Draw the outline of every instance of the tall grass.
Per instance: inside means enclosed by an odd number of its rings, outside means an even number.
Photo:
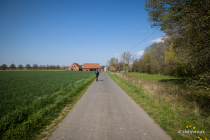
[[[161,78],[158,80],[149,80],[152,79],[156,79],[155,75],[150,75],[150,77],[143,80],[137,77],[134,78],[135,73],[132,76],[115,73],[108,73],[129,95],[142,107],[146,110],[149,115],[151,115],[158,124],[174,139],[185,139],[189,140],[193,139],[197,140],[198,137],[203,138],[209,138],[210,135],[208,131],[210,130],[209,103],[209,92],[204,90],[191,87],[192,88],[188,88],[177,83],[178,82],[172,83],[168,78],[169,82],[160,82]],[[202,130],[206,133],[196,133],[190,134],[191,130],[198,131]],[[189,133],[185,133],[182,132],[186,129],[186,132],[189,130]],[[181,130],[181,133],[178,131]]]
[[[69,78],[68,73],[65,73],[67,78],[77,79],[79,79],[73,82],[72,83],[69,79],[68,84],[64,83],[65,84],[59,85],[62,83],[57,83],[59,86],[59,88],[50,94],[50,92],[46,90],[47,94],[39,94],[39,97],[36,93],[32,92],[28,92],[28,94],[33,94],[33,97],[35,94],[35,97],[32,102],[27,104],[28,105],[22,104],[20,105],[12,111],[9,112],[0,119],[0,139],[32,139],[35,135],[40,133],[45,127],[45,126],[50,124],[52,120],[56,118],[61,111],[65,106],[73,101],[73,97],[79,94],[81,90],[87,87],[94,79],[94,74],[89,74],[82,79],[83,77],[78,78],[74,78],[72,74]],[[22,98],[22,96],[18,97],[18,93],[16,96],[19,98]],[[53,76],[52,74],[51,77],[48,77],[50,80]],[[54,79],[55,84],[56,83],[56,79]],[[63,78],[59,77],[60,78],[57,82],[61,79]],[[37,77],[38,79],[41,77]],[[38,82],[37,85],[39,85]],[[7,100],[9,100],[8,97]],[[12,100],[15,101],[15,99]],[[57,73],[52,73],[55,74]],[[47,80],[47,75],[46,78]],[[27,85],[26,88],[27,90]]]

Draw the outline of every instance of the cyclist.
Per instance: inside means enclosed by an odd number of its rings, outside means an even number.
[[[96,76],[96,81],[98,81],[99,70],[98,72],[97,68],[95,72]]]

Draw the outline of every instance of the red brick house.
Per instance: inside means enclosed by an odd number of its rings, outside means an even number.
[[[78,71],[82,71],[82,67],[77,63],[73,63],[69,68],[68,66],[68,70]]]
[[[84,63],[83,67],[83,71],[96,71],[97,68],[99,71],[100,67],[100,64],[98,63]]]

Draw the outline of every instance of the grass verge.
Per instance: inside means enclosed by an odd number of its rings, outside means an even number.
[[[26,107],[16,109],[14,112],[12,112],[1,118],[0,123],[0,139],[6,140],[11,139],[20,140],[18,139],[25,140],[35,139],[38,137],[43,137],[43,135],[37,135],[46,130],[46,126],[47,126],[53,123],[51,122],[56,119],[61,120],[61,114],[65,112],[73,106],[76,100],[77,100],[87,87],[91,83],[95,80],[95,76],[91,76],[91,77],[77,81],[74,85],[71,84],[67,87],[59,91],[52,94],[41,97],[36,100],[30,105]],[[64,109],[65,106],[69,106],[68,107]]]
[[[183,98],[179,92],[179,86],[171,84],[154,82],[155,81],[144,81],[136,80],[135,78],[126,76],[121,74],[113,73],[108,73],[113,80],[130,96],[132,97],[134,101],[142,107],[155,121],[157,123],[175,140],[182,140],[180,139],[189,140],[201,140],[199,139],[205,140],[209,139],[210,135],[209,131],[210,129],[210,118],[208,114],[208,108],[206,111],[200,110],[200,108],[195,101],[191,103],[187,101]],[[189,90],[187,93],[182,87],[180,88],[185,91],[180,91],[183,94],[189,94]],[[185,96],[187,95],[182,95]]]
[[[61,112],[56,119],[54,119],[50,125],[46,126],[44,130],[33,139],[36,140],[48,140],[52,134],[63,120],[69,113],[71,110],[83,95],[89,87],[92,84],[90,84],[78,94],[75,96],[73,98],[72,102],[65,107]],[[93,80],[92,82],[94,82]]]

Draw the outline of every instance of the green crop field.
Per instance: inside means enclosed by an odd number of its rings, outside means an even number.
[[[0,107],[0,139],[30,139],[33,135],[33,133],[38,133],[43,127],[45,125],[49,124],[52,119],[62,110],[66,103],[72,102],[72,97],[75,95],[93,81],[94,77],[94,72],[87,72],[79,71],[81,72],[67,71],[0,71],[0,98],[1,102]]]

